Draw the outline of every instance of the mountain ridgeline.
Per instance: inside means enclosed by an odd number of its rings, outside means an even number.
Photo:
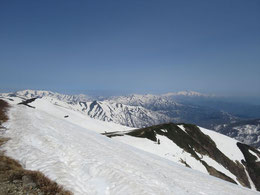
[[[123,136],[130,136],[138,138],[148,139],[158,145],[158,149],[162,143],[163,144],[162,136],[170,140],[181,149],[190,155],[194,159],[200,162],[206,169],[209,174],[220,178],[233,183],[242,185],[242,186],[251,188],[253,184],[257,190],[260,190],[260,152],[252,147],[238,142],[237,145],[233,145],[233,147],[237,147],[244,156],[244,160],[237,159],[235,161],[225,154],[225,152],[220,150],[217,145],[212,138],[201,131],[200,128],[195,125],[187,124],[179,124],[169,123],[129,131],[121,132],[116,132],[104,133],[107,137],[114,138],[120,136],[120,140],[124,140]],[[230,177],[220,170],[217,169],[215,165],[216,163],[220,164],[225,169],[234,175],[235,179]],[[179,162],[183,163],[186,166],[192,168],[192,167],[189,163],[190,160],[185,161],[182,155],[180,155]],[[169,154],[169,151],[165,151],[164,150],[165,154]],[[232,150],[232,148],[225,148],[228,150]],[[210,158],[210,160],[206,160],[209,158],[204,158],[205,156]],[[249,184],[251,179],[253,183]],[[169,144],[168,149],[172,146]],[[152,152],[156,153],[156,149]],[[132,145],[131,142],[127,144]]]
[[[76,103],[81,109],[81,111],[85,112],[86,114],[92,118],[98,119],[103,121],[112,122],[125,125],[125,126],[134,127],[141,127],[153,125],[160,123],[164,123],[170,121],[170,118],[160,113],[149,110],[140,106],[132,106],[126,105],[119,103],[104,101],[93,101],[91,102],[80,102]]]

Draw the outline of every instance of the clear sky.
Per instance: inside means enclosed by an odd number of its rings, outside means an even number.
[[[260,0],[180,0],[176,1],[172,0],[127,0],[114,1],[86,0],[0,0],[0,90],[41,89],[73,93],[88,91],[101,91],[147,93],[162,93],[172,91],[191,90],[222,95],[260,96]]]

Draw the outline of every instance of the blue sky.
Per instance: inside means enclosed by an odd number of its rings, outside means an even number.
[[[93,91],[108,91],[118,93],[162,93],[171,91],[190,90],[220,95],[251,96],[260,96],[260,0],[217,0],[186,0],[172,1],[161,0],[116,1],[54,0],[22,1],[18,0],[6,1],[2,0],[0,4],[0,91],[24,89],[43,89],[69,93],[73,93]]]

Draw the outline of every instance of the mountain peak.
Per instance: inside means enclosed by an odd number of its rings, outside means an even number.
[[[177,92],[170,92],[162,95],[165,96],[182,96],[197,97],[206,97],[211,96],[213,95],[209,95],[201,93],[194,91],[181,91]]]
[[[41,97],[45,96],[49,96],[50,94],[55,95],[53,94],[57,94],[59,93],[50,92],[52,91],[40,90],[36,90],[26,89],[28,90],[23,90],[15,92],[15,95],[21,96],[25,96],[31,98],[37,96]]]
[[[88,101],[93,99],[89,96],[83,94],[75,95],[68,95],[55,92],[44,90],[34,90],[26,89],[28,90],[23,90],[15,92],[14,95],[26,98],[33,98],[38,97],[40,98],[45,97],[49,97],[56,98],[59,100],[65,101],[68,102],[73,102]]]

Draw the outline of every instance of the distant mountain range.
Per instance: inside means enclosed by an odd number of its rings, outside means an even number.
[[[226,112],[212,108],[195,105],[184,103],[180,103],[174,100],[172,95],[132,95],[128,96],[124,96],[114,97],[110,98],[109,102],[118,102],[126,105],[137,106],[141,106],[145,108],[162,114],[170,118],[170,121],[180,123],[179,122],[196,124],[201,126],[213,129],[216,125],[229,123],[234,122],[238,120],[238,118]],[[184,93],[186,97],[187,96],[192,97],[195,93],[195,97],[198,97],[198,93],[193,92],[191,93]],[[206,95],[200,95],[204,97]],[[180,95],[183,96],[183,93]]]
[[[260,141],[259,124],[256,125],[255,121],[259,121],[258,119],[252,120],[248,119],[260,117],[260,114],[258,116],[258,110],[260,112],[260,106],[256,106],[244,104],[224,102],[211,95],[207,95],[191,91],[186,91],[174,93],[170,93],[159,95],[154,95],[150,94],[142,95],[135,94],[126,96],[102,97],[94,97],[86,95],[66,95],[47,91],[26,90],[13,93],[6,93],[0,94],[0,96],[9,97],[20,97],[25,99],[38,97],[39,98],[51,98],[50,101],[59,100],[70,104],[71,109],[77,110],[84,113],[93,118],[105,121],[112,122],[130,127],[141,128],[168,122],[181,123],[186,123],[195,124],[209,129],[213,129],[223,134],[227,135],[245,143],[258,147],[260,147]],[[251,108],[254,108],[251,115],[249,112]],[[245,110],[244,114],[242,110]]]

